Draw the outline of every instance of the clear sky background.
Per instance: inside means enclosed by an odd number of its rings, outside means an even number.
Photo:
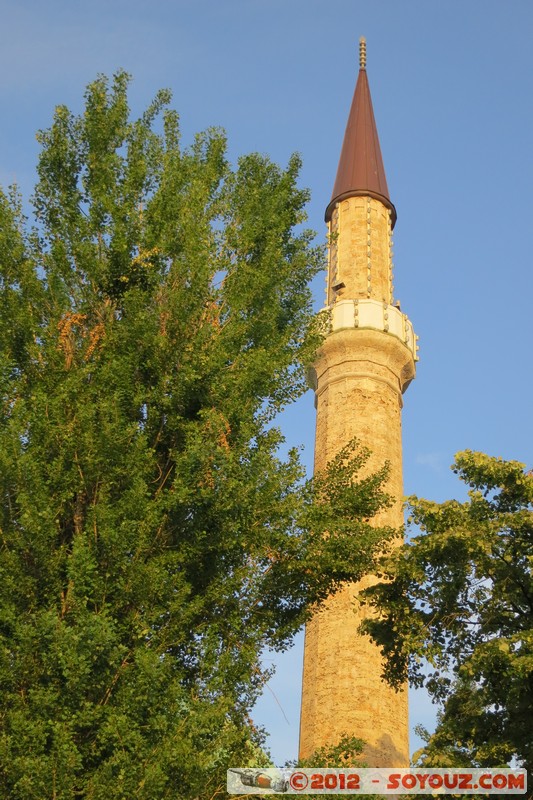
[[[198,131],[215,124],[227,129],[231,159],[250,151],[264,152],[283,165],[295,150],[303,156],[302,184],[312,189],[308,223],[324,237],[323,214],[330,197],[358,67],[357,42],[361,35],[367,36],[368,73],[391,199],[399,212],[395,233],[395,291],[421,340],[418,376],[406,394],[404,412],[404,491],[437,500],[465,494],[449,469],[456,451],[468,448],[532,464],[532,395],[533,43],[533,2],[527,0],[196,0],[0,0],[0,184],[18,183],[26,198],[34,185],[37,148],[34,131],[50,126],[54,105],[62,103],[81,111],[84,87],[98,74],[125,68],[134,78],[131,91],[133,113],[141,112],[159,87],[172,88],[186,143]],[[277,675],[253,716],[271,731],[270,744],[278,764],[297,752],[302,639],[278,661]],[[290,443],[304,445],[304,460],[311,466],[314,434],[313,398],[309,392],[295,408],[288,410],[280,421]],[[434,711],[421,694],[411,704],[412,723],[431,723]],[[316,308],[323,302],[323,279],[316,283]]]

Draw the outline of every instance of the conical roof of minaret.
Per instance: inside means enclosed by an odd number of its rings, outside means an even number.
[[[396,210],[390,199],[387,185],[366,70],[366,40],[360,39],[360,69],[347,124],[331,201],[327,207],[325,217],[328,222],[334,207],[337,202],[352,196],[370,196],[379,200],[391,210],[391,223],[393,227],[396,220]]]

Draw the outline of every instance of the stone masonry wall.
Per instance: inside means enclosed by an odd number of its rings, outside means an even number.
[[[389,209],[376,199],[363,196],[353,196],[338,204],[333,214],[330,229],[331,244],[330,253],[334,258],[330,259],[328,298],[328,304],[337,299],[371,298],[392,304],[393,289],[392,260],[392,235]],[[335,292],[331,287],[344,282],[344,286]]]
[[[377,647],[356,632],[362,613],[356,610],[355,597],[360,588],[360,584],[346,586],[326,603],[306,627],[300,743],[300,756],[307,757],[319,747],[337,742],[344,734],[355,735],[366,741],[365,759],[370,766],[404,767],[409,765],[408,743],[407,692],[396,693],[381,680],[381,657]],[[403,523],[402,496],[401,394],[414,375],[414,362],[409,350],[399,339],[385,332],[367,329],[344,329],[330,334],[326,339],[315,367],[317,407],[315,470],[320,470],[352,437],[357,436],[372,452],[368,468],[373,471],[389,460],[391,469],[387,490],[397,499],[393,507],[380,513],[374,522],[398,527]]]

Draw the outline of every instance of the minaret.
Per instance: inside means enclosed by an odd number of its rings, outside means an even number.
[[[325,214],[329,235],[329,256],[326,302],[330,312],[330,328],[314,365],[317,416],[315,452],[315,472],[323,468],[353,436],[372,451],[368,469],[375,471],[388,461],[391,467],[387,490],[396,500],[395,505],[376,516],[375,524],[399,527],[403,524],[401,419],[402,395],[415,374],[416,340],[412,325],[393,298],[392,253],[392,232],[397,214],[389,196],[366,73],[366,42],[360,39],[360,69],[345,134],[333,194]],[[343,587],[306,626],[299,756],[306,758],[323,745],[336,744],[344,734],[357,736],[368,743],[363,757],[370,767],[405,767],[409,766],[407,691],[397,693],[379,678],[382,670],[380,651],[369,639],[356,633],[362,617],[353,600],[363,584]]]

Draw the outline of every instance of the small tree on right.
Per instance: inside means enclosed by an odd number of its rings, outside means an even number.
[[[437,503],[415,497],[408,498],[409,523],[421,529],[402,548],[382,560],[377,571],[383,580],[367,591],[367,601],[378,611],[378,617],[365,622],[365,629],[381,647],[385,658],[384,677],[398,688],[407,677],[413,686],[425,686],[434,700],[443,705],[435,733],[426,735],[426,745],[415,756],[416,763],[431,766],[501,766],[514,760],[531,771],[533,762],[533,475],[521,463],[494,458],[478,452],[465,451],[457,455],[452,469],[470,487],[468,501]]]

